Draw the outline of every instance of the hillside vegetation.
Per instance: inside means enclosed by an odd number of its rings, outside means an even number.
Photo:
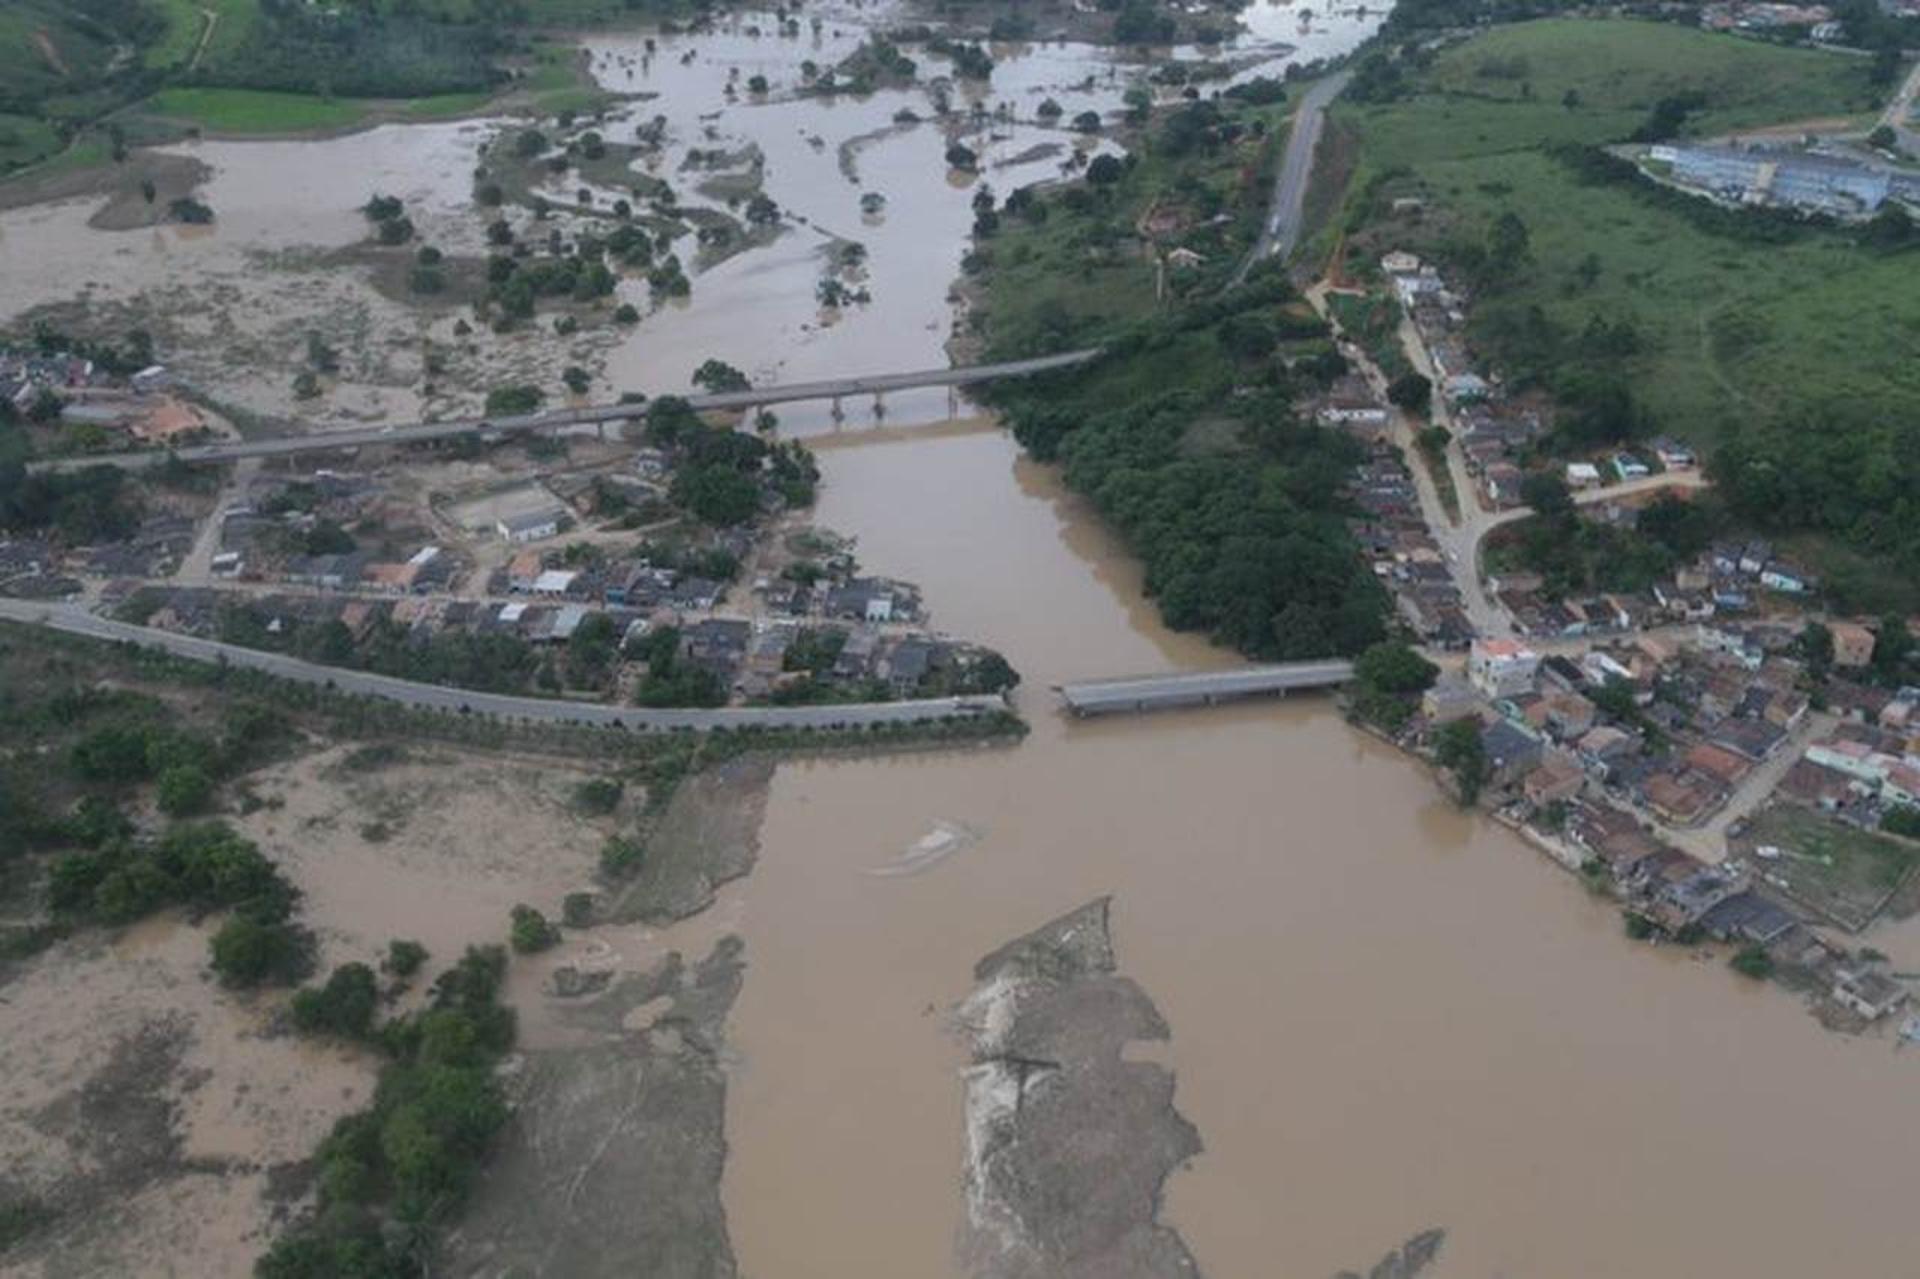
[[[1677,126],[1681,136],[1705,137],[1768,124],[1862,114],[1882,91],[1871,59],[1787,48],[1657,23],[1555,19],[1493,30],[1443,50],[1424,68],[1400,61],[1363,67],[1355,85],[1360,98],[1337,109],[1335,136],[1360,154],[1343,221],[1352,267],[1362,269],[1387,247],[1407,247],[1444,260],[1476,289],[1470,337],[1505,373],[1555,390],[1567,415],[1591,427],[1574,444],[1662,431],[1688,437],[1709,450],[1736,511],[1778,532],[1818,531],[1920,570],[1920,534],[1907,512],[1920,475],[1919,255],[1891,224],[1886,236],[1759,213],[1735,213],[1657,189],[1593,148]],[[1517,260],[1491,261],[1492,229],[1516,219],[1525,236]],[[1411,195],[1424,203],[1418,211],[1393,213],[1393,200]],[[1674,110],[1674,95],[1695,92],[1698,110]]]

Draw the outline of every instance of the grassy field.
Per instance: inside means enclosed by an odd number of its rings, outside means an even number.
[[[1782,849],[1783,856],[1761,862],[1765,874],[1778,874],[1789,883],[1791,891],[1806,904],[1850,928],[1863,928],[1920,863],[1920,851],[1909,843],[1850,827],[1798,808],[1777,805],[1755,817],[1746,836],[1756,845],[1769,845]]]
[[[1340,124],[1357,131],[1361,152],[1347,224],[1369,227],[1354,243],[1369,254],[1390,243],[1444,253],[1450,244],[1479,241],[1500,213],[1517,213],[1530,233],[1530,261],[1521,279],[1475,309],[1479,334],[1528,327],[1534,310],[1567,332],[1578,333],[1595,317],[1630,322],[1641,336],[1641,354],[1633,357],[1634,389],[1661,428],[1710,446],[1727,424],[1756,413],[1786,413],[1848,398],[1890,415],[1920,420],[1920,362],[1910,358],[1920,334],[1920,300],[1911,259],[1859,249],[1843,234],[1815,232],[1785,246],[1747,243],[1708,233],[1677,213],[1651,206],[1628,187],[1585,185],[1539,146],[1554,142],[1606,143],[1628,137],[1660,96],[1694,86],[1710,94],[1710,107],[1689,119],[1688,131],[1700,134],[1856,112],[1870,104],[1864,59],[1784,48],[1666,25],[1624,21],[1554,20],[1496,29],[1444,52],[1408,97],[1384,105],[1342,105]],[[1393,218],[1379,207],[1388,195],[1420,194],[1429,206],[1422,215]],[[1372,178],[1401,173],[1373,191],[1375,208],[1361,202]]]
[[[450,118],[481,108],[490,98],[483,93],[453,93],[390,102],[359,99],[325,99],[318,96],[235,89],[177,88],[162,91],[142,105],[143,112],[214,133],[276,133],[349,127],[383,114],[418,120]]]
[[[149,67],[167,69],[188,66],[199,46],[206,21],[203,10],[212,12],[216,18],[201,59],[202,65],[217,65],[242,46],[259,18],[258,0],[160,0],[168,21],[165,36],[145,51],[143,61]]]
[[[58,0],[10,0],[0,4],[0,103],[31,105],[45,96],[88,85],[106,69],[113,55],[112,43],[100,32],[72,21]]]
[[[61,145],[58,133],[45,121],[28,116],[0,114],[0,174],[34,163],[56,152]]]

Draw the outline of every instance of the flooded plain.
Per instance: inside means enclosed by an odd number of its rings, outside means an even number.
[[[1743,982],[1719,960],[1628,943],[1616,912],[1505,830],[1456,812],[1415,764],[1345,725],[1325,700],[1075,723],[1057,715],[1046,686],[1060,680],[1234,660],[1155,624],[1133,565],[1077,501],[997,431],[956,429],[844,437],[824,449],[823,522],[857,535],[873,569],[923,582],[940,625],[987,638],[1021,669],[1032,736],[1010,751],[782,766],[773,785],[758,868],[730,893],[750,966],[729,1034],[738,1061],[730,1093],[726,1197],[734,1245],[749,1276],[950,1275],[962,1201],[962,1057],[949,1020],[980,954],[1056,915],[1109,893],[1118,959],[1166,1014],[1173,1040],[1153,1053],[1177,1072],[1176,1106],[1198,1126],[1206,1150],[1169,1181],[1166,1212],[1209,1275],[1326,1275],[1370,1262],[1416,1229],[1446,1227],[1443,1275],[1897,1274],[1911,1267],[1896,1222],[1920,1125],[1910,1102],[1920,1064],[1884,1040],[1833,1037],[1781,992]],[[918,875],[875,876],[944,822],[976,838]]]

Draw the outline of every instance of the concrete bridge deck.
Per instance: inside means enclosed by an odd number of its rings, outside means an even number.
[[[1331,687],[1344,683],[1354,676],[1351,662],[1331,660],[1076,682],[1055,686],[1067,708],[1080,716],[1210,705],[1225,701]]]
[[[282,456],[367,446],[418,443],[474,435],[486,438],[518,433],[546,433],[579,426],[596,426],[645,416],[645,404],[619,403],[524,414],[471,417],[440,421],[381,425],[180,448],[170,455],[190,463],[215,463],[254,457]],[[1086,363],[1101,354],[1097,348],[1000,363],[770,385],[742,390],[682,397],[695,411],[723,411],[810,400],[829,400],[930,387],[954,387],[1003,378],[1026,376]],[[32,470],[62,470],[100,464],[136,468],[164,461],[170,454],[163,449],[56,459],[34,464]]]

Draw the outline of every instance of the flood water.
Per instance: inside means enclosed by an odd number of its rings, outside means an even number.
[[[1091,897],[1111,893],[1118,959],[1168,1017],[1179,1107],[1198,1126],[1207,1150],[1168,1183],[1167,1213],[1211,1276],[1324,1275],[1370,1263],[1418,1228],[1447,1227],[1447,1276],[1911,1274],[1899,1220],[1919,1128],[1911,1101],[1920,1059],[1823,1032],[1790,996],[1740,980],[1722,962],[1628,943],[1615,912],[1506,831],[1452,810],[1416,765],[1346,726],[1324,699],[1085,723],[1061,718],[1046,689],[1059,680],[1234,660],[1158,627],[1138,594],[1138,571],[1077,502],[992,428],[846,437],[823,448],[822,523],[859,536],[866,563],[923,583],[940,627],[1000,646],[1027,678],[1020,699],[1035,731],[1015,749],[783,766],[776,775],[758,869],[731,894],[751,966],[729,1035],[739,1059],[730,1095],[727,1206],[743,1272],[751,1276],[950,1275],[961,1204],[963,1086],[947,1018],[982,953]],[[874,876],[940,822],[964,824],[980,839],[915,876]]]

